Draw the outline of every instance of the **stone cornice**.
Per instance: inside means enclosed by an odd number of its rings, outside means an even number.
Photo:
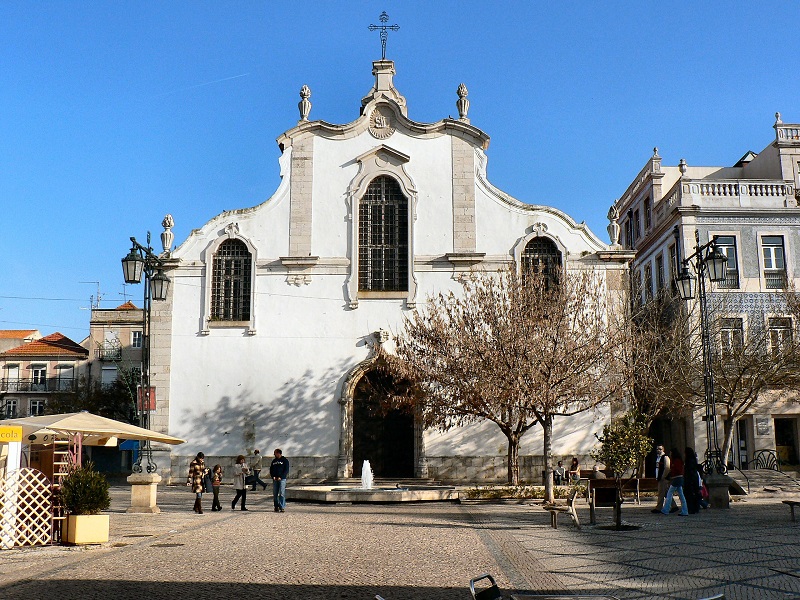
[[[394,114],[397,131],[413,137],[419,137],[449,135],[457,135],[463,138],[475,146],[484,150],[488,149],[490,138],[486,133],[472,125],[456,119],[446,118],[434,123],[423,123],[414,121],[405,116],[400,107],[390,99],[382,97],[365,105],[362,116],[347,124],[337,125],[320,120],[314,121],[302,122],[295,127],[288,130],[278,137],[276,141],[282,152],[293,144],[295,140],[311,135],[332,139],[346,139],[359,134],[368,129],[370,116],[375,107],[380,106],[389,107]]]

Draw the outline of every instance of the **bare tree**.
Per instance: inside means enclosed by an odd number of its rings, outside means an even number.
[[[729,456],[737,422],[750,411],[758,399],[767,391],[797,387],[800,362],[800,340],[793,334],[791,323],[785,324],[780,317],[775,317],[764,307],[743,311],[737,304],[738,296],[724,292],[713,294],[708,303],[708,324],[713,353],[712,368],[715,404],[723,425],[722,457]],[[657,414],[682,412],[704,408],[705,398],[704,366],[698,303],[686,304],[676,299],[665,297],[654,299],[636,311],[630,345],[638,355],[632,362],[635,372],[634,380],[634,407],[649,423]],[[777,294],[772,300],[790,313],[793,306],[800,307],[796,294],[787,292],[783,300]]]
[[[519,447],[522,436],[538,423],[543,427],[546,468],[546,498],[552,501],[552,430],[554,417],[575,415],[610,399],[618,379],[612,376],[618,339],[610,331],[604,279],[593,271],[533,273],[520,277],[513,268],[495,273],[477,273],[465,283],[463,295],[440,294],[429,299],[425,307],[408,318],[397,338],[396,357],[387,359],[387,364],[399,375],[413,382],[416,393],[404,396],[406,402],[414,402],[425,426],[444,430],[474,422],[487,420],[496,424],[508,441],[507,467],[509,483],[519,483]]]

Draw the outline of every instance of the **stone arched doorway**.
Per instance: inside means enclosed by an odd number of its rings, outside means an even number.
[[[360,477],[363,461],[369,460],[375,477],[398,478],[409,478],[415,476],[415,433],[413,413],[409,410],[386,409],[386,401],[394,386],[394,382],[390,376],[377,370],[371,370],[364,374],[357,383],[353,395],[353,477]]]
[[[352,368],[343,378],[339,402],[341,410],[339,452],[337,464],[337,478],[348,478],[360,476],[364,458],[370,460],[377,477],[407,477],[426,478],[428,473],[422,424],[415,414],[386,414],[374,409],[374,403],[379,404],[384,387],[393,383],[381,380],[383,371],[378,368],[378,358],[373,356]],[[379,464],[381,456],[390,453],[403,454],[402,461]],[[385,341],[376,335],[377,343]],[[356,469],[356,453],[358,457],[358,465]]]

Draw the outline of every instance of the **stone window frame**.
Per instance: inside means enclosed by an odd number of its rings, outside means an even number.
[[[734,272],[737,278],[735,284],[727,280],[732,278],[727,277],[725,282],[716,283],[714,286],[720,289],[727,289],[740,290],[745,286],[742,264],[741,251],[742,247],[741,240],[741,232],[732,230],[709,231],[709,239],[720,238],[733,238],[733,243],[734,261],[736,265]],[[727,257],[729,252],[721,250],[723,248],[730,248],[730,244],[723,244],[719,243],[718,247]]]
[[[201,254],[201,260],[203,264],[203,310],[201,318],[201,335],[209,335],[212,329],[227,329],[244,328],[248,335],[256,335],[257,290],[256,268],[258,257],[256,246],[245,236],[240,235],[238,224],[232,223],[225,227],[218,237],[213,240]],[[223,242],[234,239],[244,243],[251,255],[250,318],[246,321],[219,321],[211,319],[211,306],[213,271],[214,258],[218,249]]]
[[[345,287],[349,309],[358,309],[359,300],[370,299],[403,299],[408,310],[416,308],[417,289],[418,285],[414,267],[414,227],[417,216],[418,189],[404,167],[410,160],[409,156],[384,144],[367,151],[355,159],[360,169],[348,187],[346,196],[347,216],[349,223],[349,245],[348,252],[350,260],[349,270]],[[368,186],[376,177],[388,176],[396,180],[408,201],[408,291],[391,292],[359,291],[359,202],[366,192]]]
[[[785,287],[792,278],[793,268],[792,256],[790,246],[790,235],[789,231],[781,229],[764,229],[756,231],[757,252],[760,286],[760,290],[767,292],[781,289],[785,289]],[[782,238],[783,257],[784,265],[783,271],[784,275],[784,287],[780,288],[767,287],[766,276],[767,271],[764,265],[764,258],[763,251],[765,246],[763,242],[764,237],[778,236]],[[773,272],[780,271],[775,269],[768,270]]]
[[[542,224],[536,224],[526,235],[518,239],[512,250],[513,256],[518,276],[522,276],[522,255],[529,242],[537,237],[543,237],[548,239],[554,243],[561,254],[562,261],[561,268],[563,271],[567,271],[569,260],[569,252],[566,246],[558,237],[547,232],[546,227],[542,227]]]

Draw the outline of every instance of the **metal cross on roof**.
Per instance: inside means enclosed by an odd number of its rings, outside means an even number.
[[[388,30],[397,31],[400,29],[399,25],[386,25],[389,19],[387,14],[384,10],[380,15],[379,19],[382,25],[375,25],[373,24],[368,27],[369,31],[379,30],[382,48],[382,60],[385,60],[386,54],[386,47],[388,35]]]

